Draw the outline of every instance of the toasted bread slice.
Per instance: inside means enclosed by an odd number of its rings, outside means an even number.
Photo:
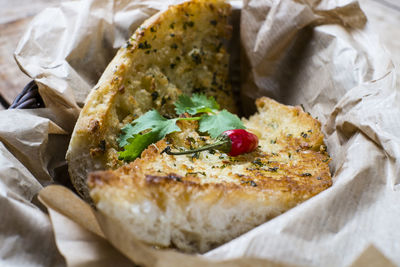
[[[121,236],[132,236],[149,244],[165,247],[175,247],[186,252],[204,252],[234,238],[273,217],[278,215],[328,188],[332,183],[328,165],[329,157],[325,149],[319,122],[306,113],[299,107],[285,106],[265,97],[257,100],[258,113],[244,122],[248,129],[259,136],[259,148],[254,152],[233,157],[217,151],[203,152],[197,155],[173,156],[162,153],[167,144],[176,148],[202,145],[210,141],[196,132],[197,122],[180,121],[183,132],[171,134],[144,151],[141,157],[128,165],[113,171],[104,171],[92,173],[89,178],[90,194],[103,218],[110,219],[119,230]]]
[[[121,48],[89,95],[75,127],[67,154],[71,179],[77,190],[85,199],[89,199],[86,183],[87,172],[103,169],[113,169],[124,164],[117,157],[118,144],[116,140],[123,125],[129,122],[151,109],[156,109],[166,117],[175,115],[173,104],[180,94],[203,93],[215,97],[222,107],[234,112],[236,111],[235,104],[228,81],[228,56],[223,45],[224,39],[228,38],[230,33],[230,27],[227,23],[227,18],[230,13],[230,6],[223,1],[217,0],[194,0],[178,5],[169,7],[169,9],[150,18],[134,33],[125,46]]]

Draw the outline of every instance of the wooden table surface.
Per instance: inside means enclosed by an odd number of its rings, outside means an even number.
[[[2,99],[8,104],[12,102],[17,95],[30,80],[25,74],[21,72],[14,60],[13,53],[19,41],[27,26],[34,16],[47,7],[57,6],[63,0],[0,0],[0,97],[0,105]],[[400,61],[400,30],[400,0],[360,0],[361,6],[366,13],[373,27],[380,35],[383,42],[389,51],[392,53],[394,62],[397,66]],[[397,84],[400,85],[400,75],[398,74],[398,80]],[[1,104],[0,109],[4,109]]]
[[[62,0],[0,0],[0,82],[0,98],[3,98],[10,105],[17,95],[30,80],[19,68],[16,63],[13,56],[14,51],[27,26],[35,15],[47,7],[51,7],[59,4]],[[4,109],[1,104],[0,109]]]

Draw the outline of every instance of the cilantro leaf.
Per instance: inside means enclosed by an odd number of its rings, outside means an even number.
[[[227,130],[238,129],[245,129],[245,127],[240,119],[235,115],[231,113],[224,109],[220,112],[214,115],[203,115],[199,123],[199,132],[208,132],[212,138],[215,138]]]
[[[215,98],[211,96],[207,98],[208,97],[204,94],[196,94],[196,93],[192,95],[191,99],[193,102],[194,103],[199,106],[203,105],[204,107],[209,108],[213,110],[218,110],[220,107],[218,103],[216,102]]]
[[[189,96],[183,94],[179,96],[177,101],[174,103],[175,107],[175,110],[178,115],[180,115],[184,113],[189,111],[194,105],[194,104]]]
[[[132,123],[125,126],[122,130],[123,134],[119,137],[118,141],[120,147],[124,147],[125,151],[119,152],[119,158],[129,161],[134,159],[140,156],[141,152],[151,144],[156,142],[164,138],[167,134],[182,130],[175,124],[178,118],[172,119],[167,119],[163,117],[155,110],[151,110],[132,122]],[[151,130],[142,134],[139,134],[146,130]]]
[[[203,94],[194,94],[190,97],[186,95],[180,95],[178,99],[179,100],[175,102],[175,110],[178,115],[180,115],[186,112],[190,114],[191,115],[195,115],[195,114],[208,112],[215,113],[219,108],[219,104],[215,101],[214,97],[208,97],[207,99],[207,96]]]
[[[146,149],[149,145],[157,141],[157,132],[150,131],[149,133],[135,135],[133,138],[129,139],[131,141],[126,145],[124,147],[124,151],[119,152],[119,159],[127,161],[132,161],[134,160],[141,155],[142,151]]]
[[[131,124],[127,124],[122,130],[123,134],[119,138],[118,142],[119,142],[120,147],[123,147],[131,142],[127,140],[142,132],[149,129],[159,132],[161,139],[167,134],[176,131],[180,131],[180,129],[175,123],[178,118],[170,120],[163,117],[155,110],[151,110],[146,113],[135,120]]]

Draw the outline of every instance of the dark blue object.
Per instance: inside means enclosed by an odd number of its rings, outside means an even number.
[[[43,100],[40,95],[38,89],[38,87],[35,81],[31,81],[26,85],[22,91],[15,99],[11,105],[9,105],[6,100],[0,97],[0,101],[2,105],[6,108],[11,109],[31,109],[40,108],[45,106]]]

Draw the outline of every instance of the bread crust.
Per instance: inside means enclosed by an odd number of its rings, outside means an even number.
[[[178,147],[184,145],[185,140],[194,140],[191,145],[198,146],[204,137],[197,135],[197,122],[184,122],[180,126],[184,131],[175,133],[151,146],[143,152],[141,157],[133,162],[114,171],[97,172],[90,174],[89,183],[91,195],[103,218],[108,217],[122,225],[126,225],[125,233],[150,244],[165,247],[174,247],[187,252],[204,252],[231,239],[280,214],[326,189],[332,184],[328,163],[330,158],[325,149],[320,123],[300,108],[282,105],[271,99],[264,97],[257,100],[258,113],[244,122],[248,130],[258,134],[260,147],[256,151],[236,157],[230,157],[223,153],[202,152],[198,158],[190,156],[173,156],[160,153],[168,145]]]
[[[75,127],[67,154],[71,179],[76,189],[86,200],[91,201],[97,206],[101,225],[118,224],[118,231],[109,227],[103,228],[107,235],[115,235],[119,238],[132,237],[152,245],[163,247],[174,247],[187,252],[204,252],[234,238],[271,218],[280,214],[326,189],[332,184],[328,165],[329,159],[323,140],[320,123],[298,107],[285,106],[265,97],[257,100],[258,113],[244,122],[248,130],[259,136],[259,147],[256,151],[236,157],[230,157],[224,153],[201,152],[199,157],[185,156],[172,156],[159,153],[169,144],[177,148],[195,146],[209,142],[208,138],[197,134],[197,121],[179,121],[179,127],[184,131],[170,134],[164,139],[148,147],[137,160],[127,165],[118,159],[118,148],[117,138],[123,126],[154,107],[167,117],[174,113],[173,104],[179,95],[200,92],[214,96],[222,107],[235,113],[236,109],[228,81],[228,56],[222,45],[221,38],[228,38],[229,28],[226,22],[230,9],[223,1],[194,0],[173,7],[152,17],[141,26],[129,40],[125,48],[121,48],[89,95]],[[90,176],[87,184],[88,172]]]
[[[227,18],[230,13],[230,6],[223,1],[215,0],[210,1],[200,0],[195,0],[178,5],[169,7],[166,11],[158,13],[143,23],[124,46],[120,49],[88,96],[74,129],[66,157],[68,162],[71,181],[81,196],[86,200],[90,200],[86,184],[87,174],[95,170],[114,169],[124,164],[118,157],[117,153],[119,149],[117,139],[121,129],[124,125],[151,109],[158,109],[163,115],[170,116],[174,114],[173,104],[179,95],[183,93],[188,94],[199,92],[214,96],[219,102],[221,106],[232,111],[236,111],[231,89],[227,82],[228,76],[228,56],[222,44],[223,39],[229,38],[230,28],[227,22]]]

